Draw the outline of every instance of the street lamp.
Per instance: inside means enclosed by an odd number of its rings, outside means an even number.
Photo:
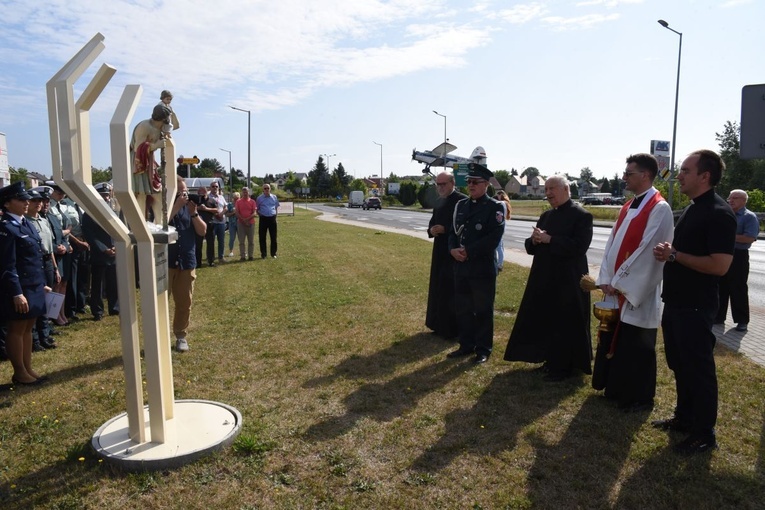
[[[383,187],[383,145],[374,141],[372,142],[380,147],[380,178],[379,182],[380,188],[380,192],[384,194],[382,189]]]
[[[677,68],[676,93],[675,98],[674,117],[671,152],[670,171],[670,175],[668,185],[668,202],[671,208],[673,203],[673,180],[675,168],[676,129],[677,127],[678,101],[679,95],[680,69],[682,49],[682,33],[675,30],[669,26],[668,22],[660,19],[658,23],[665,28],[679,35],[678,63]]]
[[[247,166],[247,186],[250,187],[251,185],[250,181],[251,179],[251,149],[250,151],[251,143],[251,111],[233,106],[228,106],[233,109],[239,111],[248,113],[248,133]]]
[[[446,133],[447,133],[446,126],[446,115],[441,114],[434,110],[433,109],[433,113],[444,118],[444,144],[442,147],[442,154],[443,166],[446,167],[445,157],[446,149],[447,138]]]
[[[333,171],[332,170],[330,164],[330,158],[336,156],[336,154],[320,154],[325,157],[327,161],[327,167],[329,172]]]
[[[229,157],[229,169],[230,177],[229,175],[231,191],[232,195],[233,195],[234,190],[233,177],[233,170],[231,160],[231,155],[232,151],[226,149],[220,148],[220,150],[228,153]]]

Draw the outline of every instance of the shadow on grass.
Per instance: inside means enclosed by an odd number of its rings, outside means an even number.
[[[351,430],[356,423],[363,418],[370,418],[384,423],[402,415],[407,411],[414,408],[421,399],[430,393],[444,386],[465,372],[464,363],[444,360],[395,378],[385,383],[371,383],[363,385],[343,399],[346,409],[345,415],[330,418],[309,427],[305,435],[311,440],[326,440],[340,436]]]
[[[536,452],[534,463],[529,472],[529,496],[535,508],[611,508],[609,501],[614,486],[620,476],[635,441],[636,434],[649,415],[650,411],[626,414],[618,410],[607,400],[600,396],[590,395],[584,401],[558,442],[551,444],[538,437],[531,439]],[[634,508],[628,505],[615,508]],[[585,498],[579,501],[574,498]]]
[[[751,473],[747,475],[735,474],[712,465],[716,455],[725,455],[723,443],[720,450],[688,457],[676,454],[668,447],[663,449],[642,464],[641,468],[629,477],[623,484],[616,500],[610,508],[631,508],[652,509],[677,508],[710,509],[732,508],[741,509],[763,509],[763,501],[762,497],[765,492],[765,481],[760,473]]]
[[[494,377],[471,409],[454,410],[445,417],[446,433],[414,461],[411,469],[432,473],[446,468],[455,458],[464,454],[494,455],[513,448],[521,431],[559,406],[561,402],[575,392],[582,380],[572,379],[560,384],[550,384],[542,380],[542,373],[534,370],[513,369]]]
[[[94,371],[107,370],[122,365],[122,357],[117,356],[101,361],[87,364],[74,366],[69,368],[43,374],[50,378],[43,385],[37,386],[27,386],[8,384],[0,384],[0,392],[8,391],[12,388],[17,391],[31,391],[40,390],[51,385],[60,384],[74,379],[85,373],[89,373]]]
[[[367,356],[353,355],[333,367],[331,374],[306,381],[303,385],[304,388],[313,388],[330,384],[339,378],[352,379],[373,379],[394,373],[399,366],[419,361],[453,346],[454,342],[444,340],[430,333],[421,333],[402,340],[393,342],[390,346]]]

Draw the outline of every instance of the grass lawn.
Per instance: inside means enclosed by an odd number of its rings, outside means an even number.
[[[501,361],[526,280],[528,270],[507,264],[499,277],[495,321],[495,355],[481,367],[444,358],[454,345],[431,336],[423,329],[431,244],[407,236],[319,221],[309,212],[296,207],[296,216],[279,218],[279,258],[199,269],[187,354],[172,354],[176,398],[213,400],[235,406],[243,416],[243,431],[232,447],[177,470],[126,474],[98,461],[89,446],[91,436],[102,424],[126,409],[117,317],[76,323],[61,333],[58,350],[33,355],[36,370],[53,380],[38,388],[2,387],[0,417],[0,508],[101,509],[271,509],[464,508],[625,509],[756,509],[765,506],[765,369],[721,347],[716,351],[720,386],[719,451],[688,459],[671,453],[672,437],[651,427],[648,421],[671,415],[675,398],[674,383],[660,349],[658,395],[653,413],[623,415],[589,386],[589,376],[550,385],[529,365]],[[10,365],[2,364],[2,379],[10,380]]]

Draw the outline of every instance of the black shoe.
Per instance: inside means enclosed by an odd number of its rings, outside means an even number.
[[[737,331],[742,332],[746,332],[748,329],[748,323],[738,323],[735,327],[734,329]]]
[[[689,455],[703,453],[710,450],[717,449],[718,445],[714,434],[707,436],[703,436],[692,434],[689,437],[673,446],[673,451],[678,454]]]
[[[474,353],[474,350],[470,349],[468,349],[458,348],[458,349],[451,352],[446,355],[447,358],[457,358],[466,356],[470,355]]]
[[[267,258],[266,255],[261,255],[261,259],[266,259]]]
[[[39,342],[41,343],[39,344],[46,349],[53,349],[57,348],[57,344],[51,339],[50,338]]]
[[[477,354],[473,360],[472,362],[475,366],[476,365],[482,364],[488,361],[488,356],[484,354]]]
[[[46,350],[44,346],[39,342],[34,342],[33,345],[32,351],[35,352],[43,352]]]
[[[51,336],[55,336],[60,335],[60,331],[59,331],[55,329],[51,329],[49,332],[50,337]]]
[[[253,261],[254,259],[254,257],[248,257],[248,259],[246,260]]]
[[[114,311],[110,311],[109,314],[111,316],[119,316],[119,310],[112,310]]]
[[[68,318],[68,321],[71,322],[76,322],[80,320],[80,318],[78,316],[74,315],[73,316]]]
[[[208,265],[210,267],[214,267],[217,265],[213,262],[209,262]]]
[[[658,429],[666,431],[672,431],[677,432],[686,433],[690,431],[690,426],[686,423],[674,416],[670,418],[662,420],[656,420],[651,422],[652,426]]]
[[[102,313],[97,315],[94,315],[93,318],[94,321],[101,321],[103,317]]]

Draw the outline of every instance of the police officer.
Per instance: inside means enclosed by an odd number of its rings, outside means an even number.
[[[492,352],[493,340],[493,311],[496,286],[497,268],[495,262],[495,251],[504,234],[505,214],[502,204],[487,195],[489,180],[494,174],[485,167],[478,164],[470,164],[467,179],[468,197],[458,202],[454,211],[452,228],[449,234],[449,251],[455,262],[455,303],[459,333],[460,348],[448,354],[449,359],[475,354],[474,364],[484,364]]]

